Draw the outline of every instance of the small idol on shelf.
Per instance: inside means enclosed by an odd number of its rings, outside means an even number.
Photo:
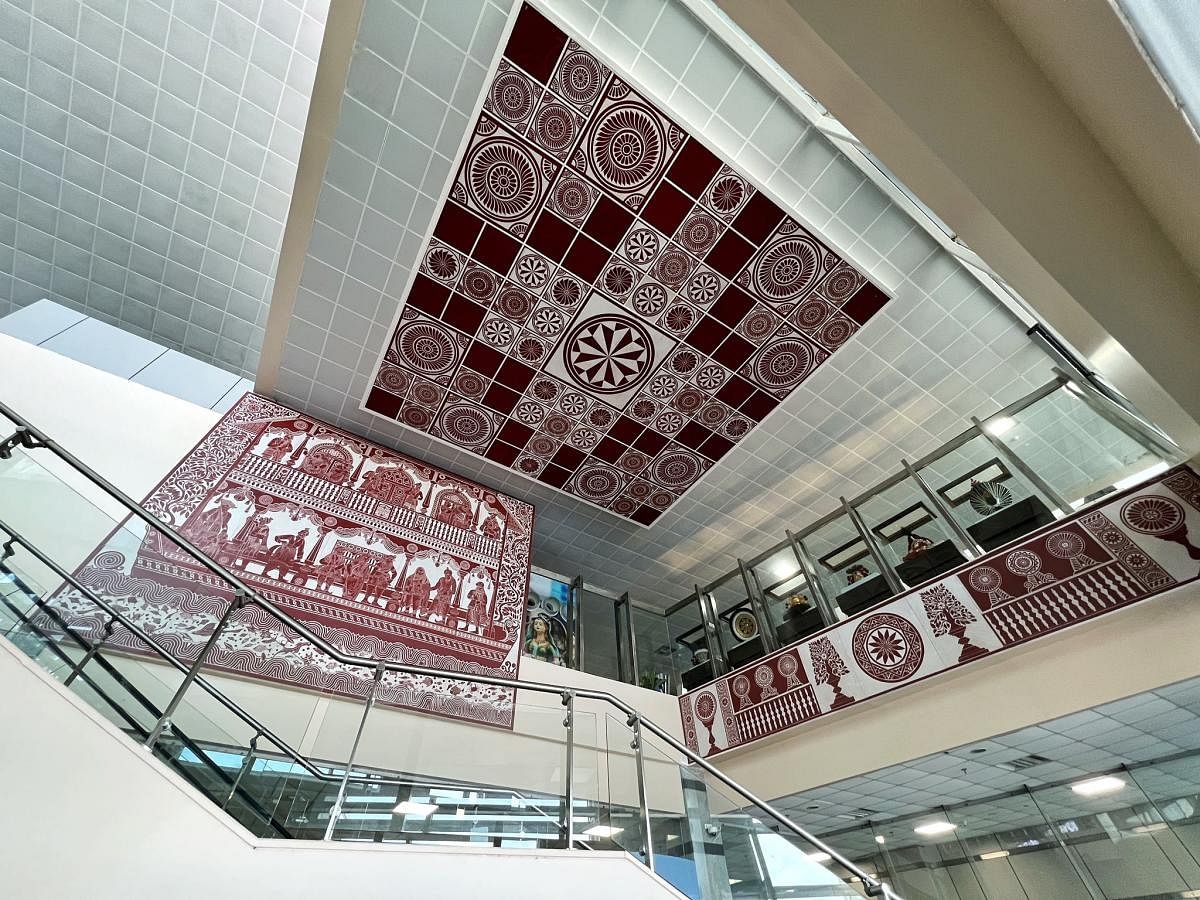
[[[908,533],[908,544],[907,553],[903,556],[903,561],[907,562],[916,558],[931,548],[934,543],[931,539],[920,535],[915,532]]]
[[[788,597],[785,601],[786,607],[785,618],[792,619],[801,616],[810,609],[810,602],[808,597],[801,593],[797,593]]]
[[[866,578],[871,574],[868,568],[861,564],[856,564],[851,566],[846,570],[847,584],[853,584]]]

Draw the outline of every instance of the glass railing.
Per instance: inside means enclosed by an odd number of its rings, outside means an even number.
[[[62,450],[0,405],[15,437],[0,444],[0,635],[254,834],[270,838],[625,850],[694,899],[788,896],[791,884],[805,884],[803,896],[896,895],[693,753],[666,731],[608,692],[492,677],[460,675],[346,654],[257,594]],[[126,567],[146,544],[162,559],[185,558],[210,572],[209,592],[195,595],[189,614],[207,620],[203,647],[176,638],[175,623],[139,601],[128,586],[143,573]],[[512,730],[405,712],[388,701],[409,685],[452,695],[469,683],[514,691]],[[284,643],[338,676],[327,681],[337,689],[299,689],[274,684],[269,670],[259,678],[233,677],[213,662],[213,655],[246,652],[265,639]],[[820,857],[846,864],[845,872],[813,862]]]

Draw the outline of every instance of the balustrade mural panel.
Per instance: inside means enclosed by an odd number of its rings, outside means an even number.
[[[441,471],[248,393],[146,499],[145,507],[278,606],[346,653],[465,673],[517,677],[528,578],[533,506]],[[207,570],[156,532],[126,523],[74,574],[86,586],[115,602],[156,639],[184,659],[194,659],[233,594]],[[336,663],[257,607],[239,610],[208,658],[217,668],[317,689],[364,696],[373,673]],[[379,702],[509,728],[514,720],[512,691],[467,683],[386,675]],[[100,630],[105,616],[75,590],[66,590],[51,601],[77,626]],[[119,629],[107,644],[133,650],[145,650],[134,635]]]
[[[1200,477],[1183,465],[1143,485],[1046,527],[1031,536],[959,568],[943,578],[902,595],[680,697],[686,742],[693,750],[710,755],[748,743],[903,686],[1124,607],[1200,577]]]

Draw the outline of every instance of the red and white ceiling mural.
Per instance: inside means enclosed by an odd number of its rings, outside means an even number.
[[[883,306],[888,296],[760,190],[529,4],[521,6],[434,226],[364,403],[363,407],[644,525],[651,524]]]
[[[455,672],[516,677],[528,583],[533,508],[378,446],[252,394],[245,395],[142,504],[271,601],[346,653]],[[131,520],[111,535],[74,574],[81,583],[114,603],[159,642],[183,659],[194,659],[232,598],[232,591],[175,544]],[[261,608],[250,606],[237,611],[208,658],[215,668],[321,690],[365,696],[374,672],[337,663]],[[512,727],[514,702],[511,690],[457,681],[386,674],[378,702],[481,723]],[[77,591],[65,590],[51,601],[74,627],[102,629],[107,617]],[[107,644],[145,653],[146,648],[134,634],[119,629]]]

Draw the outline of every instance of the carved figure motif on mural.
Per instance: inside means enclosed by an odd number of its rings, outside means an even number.
[[[965,662],[988,653],[985,648],[974,645],[966,635],[966,626],[977,621],[977,617],[943,585],[939,584],[920,593],[926,615],[935,636],[949,635],[957,640],[961,649],[958,661]]]
[[[248,393],[151,494],[143,505],[277,605],[347,652],[451,671],[515,676],[528,575],[532,508],[523,502],[488,491]],[[192,558],[151,530],[136,543],[129,526],[115,534],[75,573],[80,582],[113,600],[149,633],[184,658],[194,657],[232,595]],[[361,697],[371,674],[343,667],[295,637],[287,627],[255,606],[238,611],[209,658],[215,668]],[[511,726],[514,700],[509,690],[448,680],[416,679],[388,674],[379,702],[495,725]],[[73,589],[56,595],[52,603],[83,628],[99,613]],[[138,639],[119,631],[109,640],[115,646],[139,652]]]
[[[886,295],[631,85],[530,5],[521,4],[461,154],[363,407],[643,525],[652,524],[887,302]],[[546,387],[578,394],[585,403],[557,409],[565,426],[552,443],[530,418],[546,414]],[[638,472],[623,463],[617,489],[597,491],[596,466],[614,466],[632,449],[644,463]],[[648,478],[666,490],[634,495],[633,482]],[[680,450],[699,461],[682,467]],[[670,484],[652,476],[670,469]]]

